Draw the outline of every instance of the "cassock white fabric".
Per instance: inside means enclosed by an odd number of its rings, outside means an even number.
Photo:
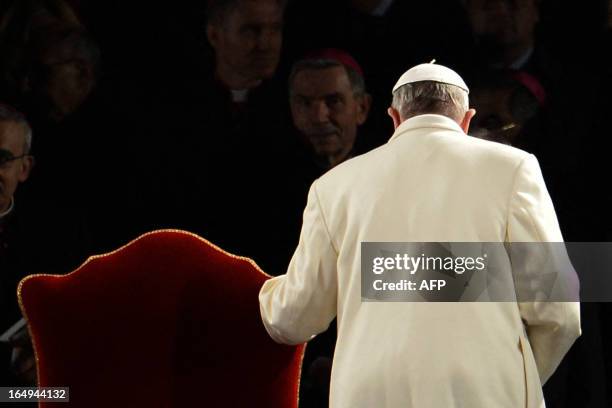
[[[579,304],[574,302],[556,303],[390,303],[361,301],[360,242],[562,242],[562,237],[551,200],[545,186],[539,166],[534,156],[515,148],[466,136],[454,121],[440,115],[420,115],[402,123],[387,144],[364,155],[356,157],[336,167],[314,182],[310,190],[299,243],[286,274],[266,281],[259,295],[262,319],[269,334],[278,342],[293,344],[306,342],[325,329],[337,315],[338,335],[332,371],[330,406],[334,408],[464,407],[475,408],[544,407],[541,385],[548,379],[580,332]]]

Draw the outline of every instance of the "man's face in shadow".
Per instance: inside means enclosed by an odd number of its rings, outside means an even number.
[[[294,124],[320,159],[332,167],[346,159],[352,150],[356,138],[358,126],[364,123],[368,115],[369,103],[367,95],[355,95],[345,68],[340,65],[327,68],[319,69],[306,69],[297,73],[291,85],[291,93],[290,104]]]
[[[241,0],[235,8],[229,11],[222,21],[208,24],[208,38],[223,69],[231,70],[233,74],[251,80],[259,80],[273,77],[279,62],[282,43],[283,11],[281,4],[275,0]]]
[[[491,47],[512,47],[530,45],[534,39],[535,27],[539,18],[539,14],[537,0],[467,0],[467,11],[473,32],[478,39]]]
[[[41,70],[43,70],[42,79],[39,90],[50,103],[52,107],[51,117],[59,121],[73,113],[85,102],[92,92],[96,82],[94,63],[78,52],[67,40],[55,45],[41,55],[40,62]]]

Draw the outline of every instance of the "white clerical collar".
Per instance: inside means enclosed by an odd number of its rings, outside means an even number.
[[[14,198],[11,197],[10,205],[9,206],[7,210],[1,213],[0,214],[0,220],[9,214],[10,214],[14,207]]]
[[[505,67],[505,64],[501,63],[495,63],[490,65],[491,68],[496,69],[501,69],[508,68],[514,70],[519,70],[523,68],[527,63],[533,54],[534,52],[534,48],[535,47],[531,46],[509,65]]]
[[[534,47],[533,46],[528,49],[518,58],[511,64],[509,68],[516,70],[519,70],[523,68],[527,63],[531,57],[534,51]]]

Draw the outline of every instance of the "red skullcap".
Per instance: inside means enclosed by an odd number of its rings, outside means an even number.
[[[326,48],[324,49],[320,49],[308,52],[304,55],[303,59],[327,59],[336,61],[347,67],[351,68],[359,74],[362,78],[365,76],[361,67],[353,57],[345,51],[339,49],[331,48]]]

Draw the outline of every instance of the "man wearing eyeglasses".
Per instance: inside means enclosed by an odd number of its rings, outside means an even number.
[[[73,173],[47,175],[50,185],[33,184],[34,176],[40,177],[41,166],[24,187],[19,186],[28,179],[34,160],[30,153],[32,138],[31,128],[23,115],[9,106],[0,103],[0,386],[27,386],[35,383],[35,364],[29,338],[23,330],[14,331],[21,317],[16,295],[18,282],[26,275],[39,273],[62,274],[75,269],[91,253],[89,229],[85,219],[75,210],[70,197],[65,197],[57,186],[65,178],[70,177]]]
[[[10,214],[14,205],[14,199],[13,197],[19,183],[23,182],[28,178],[33,162],[33,158],[29,154],[32,135],[30,127],[23,116],[7,107],[0,106],[0,226],[2,223],[2,219]]]

